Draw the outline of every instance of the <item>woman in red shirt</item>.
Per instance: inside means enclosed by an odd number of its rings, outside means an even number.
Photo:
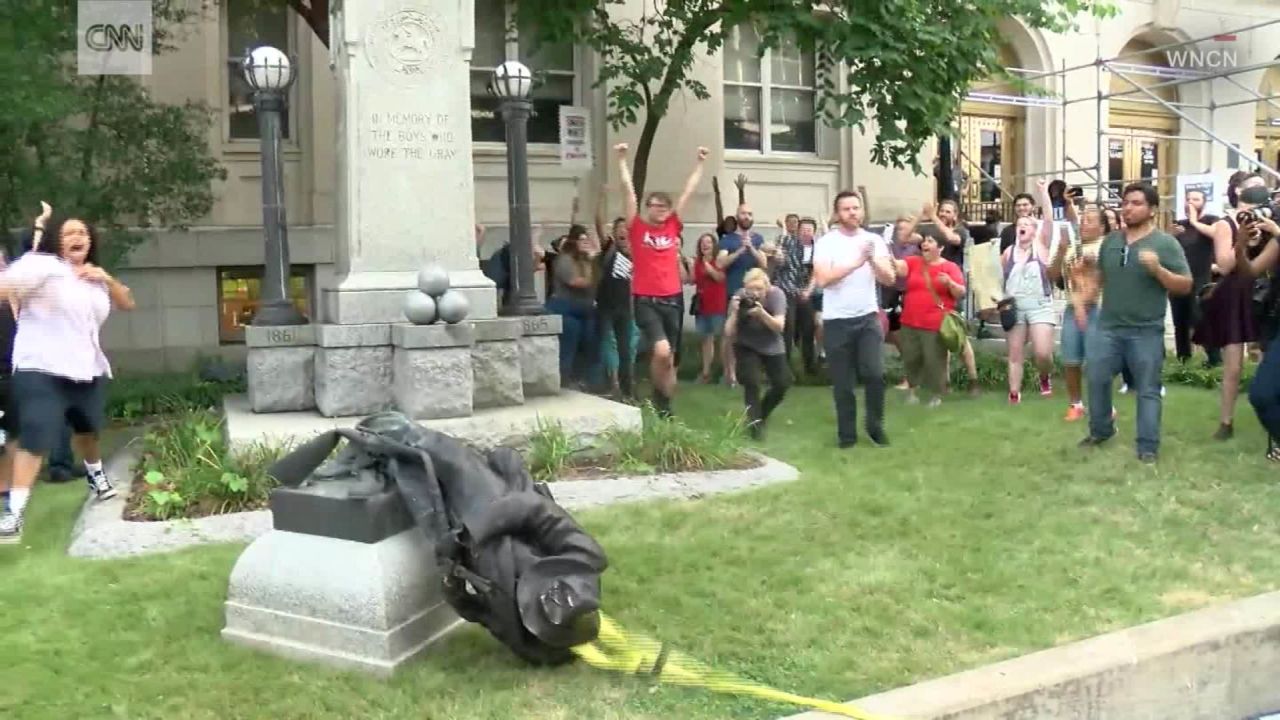
[[[901,328],[899,336],[900,349],[911,390],[908,402],[918,402],[915,389],[922,388],[932,395],[928,406],[933,407],[940,405],[947,369],[947,352],[940,339],[939,333],[944,316],[956,307],[957,302],[966,292],[963,273],[956,264],[941,257],[941,247],[935,238],[926,235],[919,244],[921,254],[893,261],[898,277],[905,279],[900,318]]]
[[[702,370],[699,381],[703,383],[710,382],[711,369],[715,359],[715,350],[724,329],[728,304],[727,287],[725,273],[716,265],[717,241],[713,234],[705,233],[699,237],[693,272],[693,281],[696,287],[697,306],[695,314],[695,327],[701,339]],[[732,384],[734,380],[733,368],[725,368],[726,379]]]

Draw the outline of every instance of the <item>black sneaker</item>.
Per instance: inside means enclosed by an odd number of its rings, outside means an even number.
[[[1234,434],[1234,428],[1232,423],[1221,423],[1218,429],[1213,436],[1214,439],[1218,441],[1227,441],[1233,438]]]
[[[1109,438],[1098,438],[1091,435],[1080,441],[1078,446],[1083,449],[1096,448],[1102,446],[1111,439]]]
[[[0,516],[0,544],[16,544],[21,541],[23,528],[23,519],[22,514],[18,514],[7,512]]]
[[[106,500],[115,497],[117,492],[104,470],[95,470],[89,472],[87,476],[87,483],[91,492],[94,494],[99,501]]]
[[[871,431],[869,430],[867,434],[873,445],[880,448],[888,447],[890,444],[889,440],[885,432],[882,430]]]
[[[763,421],[755,421],[748,424],[748,433],[752,440],[759,441],[763,440],[765,432],[765,426]]]

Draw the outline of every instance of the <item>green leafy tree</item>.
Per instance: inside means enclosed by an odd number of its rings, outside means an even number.
[[[877,121],[872,158],[877,164],[921,171],[916,157],[926,141],[948,132],[968,87],[977,79],[1004,72],[997,57],[998,22],[1015,15],[1033,28],[1067,30],[1083,12],[1109,16],[1115,9],[1105,0],[836,0],[821,2],[797,0],[656,0],[637,15],[633,0],[515,0],[517,26],[535,29],[538,44],[581,43],[597,52],[599,72],[594,85],[608,90],[608,122],[615,128],[641,123],[633,170],[637,192],[643,192],[654,137],[674,98],[686,92],[701,100],[709,99],[709,90],[691,74],[697,57],[718,52],[735,26],[748,23],[759,33],[762,51],[794,38],[817,53],[819,69],[818,113],[831,126],[854,126],[866,132],[868,120]]]
[[[6,151],[0,154],[0,227],[25,227],[39,211],[39,201],[46,200],[58,211],[74,212],[100,227],[106,237],[107,262],[117,265],[141,238],[140,229],[156,226],[182,229],[189,220],[208,214],[213,204],[212,183],[227,176],[210,154],[207,135],[213,115],[204,103],[173,105],[155,101],[135,76],[79,76],[76,66],[76,3],[72,0],[27,0],[0,4],[0,142]],[[172,48],[173,32],[188,15],[181,0],[154,0],[154,49],[158,54]]]

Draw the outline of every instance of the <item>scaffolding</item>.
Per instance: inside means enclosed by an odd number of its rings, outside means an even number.
[[[1229,36],[1237,38],[1255,31],[1280,24],[1280,17],[1233,30],[1226,30],[1202,37],[1136,50],[1107,58],[1103,58],[1098,38],[1095,61],[1072,66],[1063,65],[1056,70],[1038,71],[1015,67],[1004,68],[1006,72],[1026,82],[1039,84],[1046,92],[1042,95],[1014,95],[971,90],[965,99],[988,104],[1021,106],[1056,111],[1061,132],[1061,163],[1056,169],[1043,172],[1010,174],[1003,179],[995,177],[960,148],[956,154],[965,167],[977,170],[979,181],[985,180],[998,190],[1002,205],[1011,202],[1014,196],[1006,187],[1011,178],[1016,183],[1034,177],[1083,175],[1089,182],[1071,184],[1084,188],[1094,188],[1095,201],[1102,204],[1115,197],[1117,190],[1130,182],[1168,179],[1177,175],[1169,174],[1140,178],[1110,178],[1103,161],[1112,129],[1103,111],[1105,101],[1120,98],[1127,103],[1160,106],[1181,121],[1184,129],[1180,135],[1128,133],[1127,137],[1167,141],[1207,143],[1225,148],[1229,158],[1235,158],[1274,180],[1280,180],[1280,171],[1253,156],[1253,147],[1245,149],[1226,140],[1215,130],[1217,110],[1249,104],[1265,103],[1280,116],[1280,94],[1265,95],[1236,79],[1241,75],[1280,66],[1280,59],[1212,72],[1131,62],[1154,53],[1168,52]],[[1085,167],[1068,153],[1066,111],[1069,106],[1090,101],[1095,103],[1097,148],[1094,163]],[[1207,104],[1168,101],[1158,95],[1157,90],[1207,83]],[[1094,68],[1096,92],[1091,95],[1067,98],[1068,75]],[[1252,97],[1218,104],[1214,98],[1214,80],[1224,80]],[[1113,92],[1102,83],[1108,74],[1125,82],[1131,88]],[[1135,79],[1140,76],[1160,78],[1160,82],[1144,86]],[[1207,114],[1204,122],[1191,116],[1192,111]],[[1211,152],[1209,166],[1203,172],[1213,172]],[[1198,133],[1186,134],[1187,125]],[[1003,81],[994,80],[983,85],[999,84]],[[978,205],[995,204],[989,200]]]

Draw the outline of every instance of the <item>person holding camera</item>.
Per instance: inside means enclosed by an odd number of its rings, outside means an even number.
[[[783,334],[786,330],[787,300],[784,291],[772,285],[765,270],[755,267],[744,276],[742,289],[735,293],[730,303],[725,332],[734,346],[738,380],[743,388],[750,432],[753,438],[761,439],[769,415],[782,401],[790,385],[790,380],[786,357],[786,346]],[[768,393],[760,399],[760,376],[762,368],[770,386]]]
[[[1275,322],[1280,311],[1280,293],[1275,289],[1273,276],[1271,286],[1260,302],[1260,309],[1264,316],[1266,347],[1255,375],[1249,386],[1249,399],[1261,424],[1268,434],[1267,459],[1280,463],[1280,326]],[[1280,225],[1272,217],[1247,217],[1240,223],[1235,244],[1236,270],[1243,276],[1253,279],[1273,274],[1280,268]],[[1256,253],[1250,253],[1250,247],[1260,248]]]
[[[1269,192],[1261,175],[1247,175],[1227,194],[1234,211],[1213,225],[1213,256],[1222,278],[1200,290],[1201,316],[1193,335],[1192,341],[1205,348],[1221,348],[1223,372],[1220,401],[1220,422],[1213,438],[1224,441],[1234,437],[1234,415],[1239,389],[1246,346],[1262,339],[1254,304],[1254,279],[1238,265],[1235,245],[1242,236],[1239,232],[1242,222],[1270,213]],[[1249,245],[1247,240],[1244,255],[1252,260],[1262,250],[1261,245]]]

